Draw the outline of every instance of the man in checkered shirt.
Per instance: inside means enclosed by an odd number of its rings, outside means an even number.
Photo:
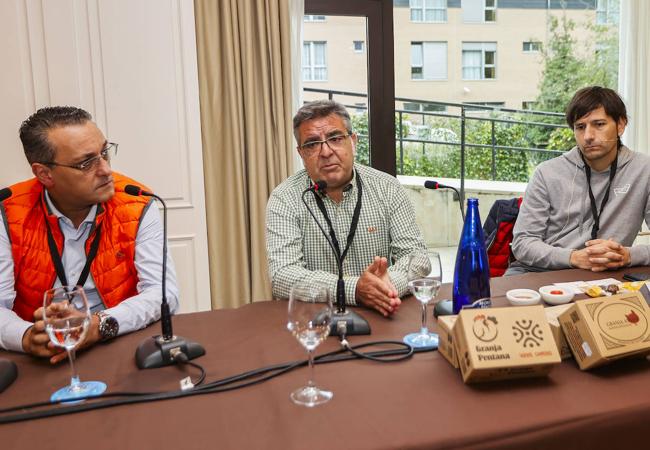
[[[304,104],[293,119],[294,133],[305,168],[287,179],[272,192],[267,205],[266,218],[266,236],[269,271],[275,298],[288,298],[291,287],[299,281],[320,281],[327,285],[332,296],[336,291],[338,272],[336,257],[315,221],[301,200],[302,193],[320,179],[327,183],[326,192],[307,192],[305,200],[329,236],[329,227],[316,198],[320,196],[342,253],[344,253],[358,200],[359,184],[362,192],[358,227],[343,262],[346,299],[348,305],[362,305],[376,310],[385,316],[393,315],[401,305],[400,297],[407,293],[408,256],[411,251],[426,247],[415,221],[414,211],[405,191],[396,178],[378,170],[354,163],[357,134],[353,133],[349,114],[341,104],[327,99]]]

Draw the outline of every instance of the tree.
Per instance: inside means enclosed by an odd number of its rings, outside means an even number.
[[[543,68],[536,105],[537,110],[563,113],[576,91],[583,87],[597,85],[617,89],[618,54],[618,30],[616,26],[587,24],[585,28],[588,32],[584,42],[579,42],[572,36],[576,23],[565,16],[559,17],[551,16],[549,21],[550,37],[546,45],[542,50]],[[537,146],[557,150],[568,150],[574,144],[571,136],[564,131],[550,128],[535,128],[530,137]],[[579,48],[586,48],[587,52],[581,55],[575,51]],[[552,123],[552,119],[542,118],[537,121]]]

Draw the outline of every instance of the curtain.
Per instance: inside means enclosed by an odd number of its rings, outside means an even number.
[[[625,101],[629,118],[628,126],[623,136],[623,142],[633,150],[650,154],[650,128],[648,124],[650,117],[650,77],[648,72],[650,67],[650,32],[648,25],[650,18],[650,3],[646,0],[621,0],[620,30],[619,91]]]
[[[271,190],[291,173],[292,165],[291,118],[292,112],[291,51],[289,0],[195,0],[195,12],[204,166],[212,304],[213,308],[234,307],[253,301],[272,299],[265,253],[265,206]]]

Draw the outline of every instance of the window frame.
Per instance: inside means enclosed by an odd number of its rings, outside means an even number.
[[[497,80],[497,53],[498,47],[496,42],[461,42],[461,81],[490,81]],[[466,52],[480,52],[481,57],[480,66],[480,78],[465,78],[464,72],[466,67],[476,68],[479,66],[464,66],[464,57],[463,57]],[[489,52],[494,53],[494,62],[490,64],[486,64],[486,53]],[[491,68],[494,69],[494,77],[488,78],[485,76],[486,70]],[[475,48],[470,48],[466,49],[465,46],[471,47],[477,44],[480,44],[481,49]],[[495,48],[486,48],[488,45]]]
[[[357,0],[351,1],[329,0],[304,0],[305,14],[354,16],[365,16],[367,20],[367,30],[366,47],[368,62],[368,74],[373,73],[368,78],[368,106],[370,157],[370,166],[394,176],[397,171],[395,140],[395,96],[393,10],[393,0]]]
[[[311,14],[313,15],[304,14],[303,19],[303,21],[308,23],[312,23],[316,22],[317,23],[321,22],[326,22],[326,17],[325,15],[321,15]]]
[[[303,41],[303,52],[305,44],[309,44],[310,64],[309,66],[305,66],[304,61],[302,63],[302,82],[328,82],[327,51],[327,41]],[[314,63],[315,59],[314,55],[315,55],[314,49],[316,44],[320,44],[324,45],[324,65],[318,65],[318,66]],[[323,67],[325,70],[325,79],[316,79],[315,77],[316,69],[322,69]],[[307,79],[304,77],[306,67],[310,70],[311,78]]]
[[[448,4],[447,0],[443,0],[445,5],[444,7],[437,6],[427,7],[427,0],[419,0],[421,6],[412,6],[417,0],[409,0],[409,18],[412,23],[448,23]],[[427,11],[443,11],[444,18],[441,20],[427,20]],[[417,20],[413,18],[413,11],[417,11],[421,14],[421,19]]]
[[[497,0],[492,0],[494,1],[494,5],[488,7],[487,2],[490,0],[483,0],[483,22],[486,23],[496,23],[497,21]],[[487,19],[488,15],[488,12],[491,12],[493,16],[493,20],[489,20]]]
[[[523,41],[522,44],[522,52],[525,53],[539,53],[541,50],[542,46],[542,42],[540,41]],[[526,49],[526,44],[529,44],[529,49]],[[538,48],[533,48],[536,46]]]
[[[411,41],[411,48],[410,46],[411,54],[411,76],[410,81],[448,81],[449,77],[448,72],[448,41]],[[444,44],[445,50],[445,72],[444,76],[436,77],[433,76],[428,78],[426,77],[425,68],[425,44]],[[414,64],[413,59],[413,46],[419,46],[421,64],[419,65]],[[417,69],[418,68],[422,70],[420,72],[421,78],[413,78],[413,68]]]

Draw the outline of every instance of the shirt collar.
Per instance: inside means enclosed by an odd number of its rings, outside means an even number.
[[[44,192],[46,204],[48,208],[49,212],[61,220],[72,226],[72,221],[61,213],[55,206],[51,199],[46,188]],[[94,223],[94,219],[97,213],[97,203],[91,207],[91,208],[83,223]]]

